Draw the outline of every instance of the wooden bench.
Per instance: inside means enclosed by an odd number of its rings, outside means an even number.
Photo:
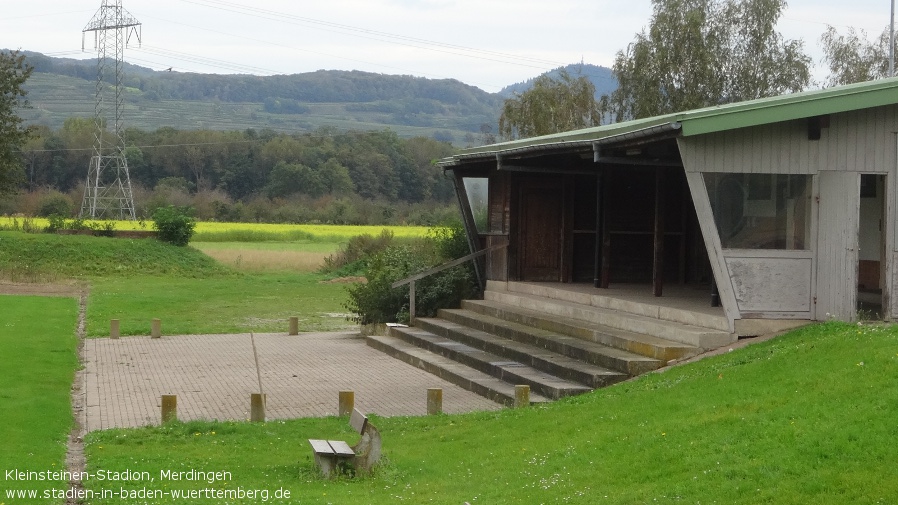
[[[313,450],[317,464],[326,478],[331,477],[336,469],[340,473],[368,473],[380,457],[381,439],[378,431],[358,409],[354,409],[350,418],[350,426],[361,435],[361,440],[354,446],[350,446],[344,441],[310,439],[308,440]]]

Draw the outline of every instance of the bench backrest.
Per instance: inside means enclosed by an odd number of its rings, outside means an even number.
[[[353,409],[350,419],[350,425],[357,433],[362,434],[367,426],[368,418],[357,409]]]

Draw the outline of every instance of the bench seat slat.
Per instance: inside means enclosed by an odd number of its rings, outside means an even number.
[[[339,457],[344,457],[355,456],[354,450],[344,441],[339,441],[329,440],[328,443],[332,449],[334,454]]]
[[[333,455],[335,453],[331,445],[326,440],[322,440],[308,439],[309,442],[313,449],[316,454]]]

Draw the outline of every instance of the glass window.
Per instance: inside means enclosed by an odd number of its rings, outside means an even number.
[[[478,233],[484,233],[488,232],[488,199],[489,179],[484,177],[464,177],[463,181]]]
[[[801,250],[809,248],[811,203],[811,176],[782,174],[704,173],[704,177],[716,225],[723,248],[765,249]]]

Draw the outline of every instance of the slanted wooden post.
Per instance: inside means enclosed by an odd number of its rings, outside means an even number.
[[[527,407],[530,405],[530,385],[515,385],[515,391],[514,408],[518,408]]]
[[[265,422],[266,415],[265,411],[266,405],[267,395],[260,393],[251,393],[251,413],[250,418],[251,422]]]
[[[120,321],[117,319],[111,319],[110,322],[110,339],[120,339]]]
[[[350,390],[339,391],[339,399],[338,412],[339,416],[346,416],[351,414],[354,408],[354,392]]]
[[[157,339],[161,337],[161,320],[157,318],[153,318],[151,326],[151,338]]]
[[[165,423],[177,420],[177,395],[162,395],[161,400],[161,415],[162,423]]]
[[[298,317],[296,316],[291,316],[289,319],[289,335],[298,335]]]
[[[429,388],[427,391],[427,415],[437,415],[442,413],[443,391],[441,388]]]

